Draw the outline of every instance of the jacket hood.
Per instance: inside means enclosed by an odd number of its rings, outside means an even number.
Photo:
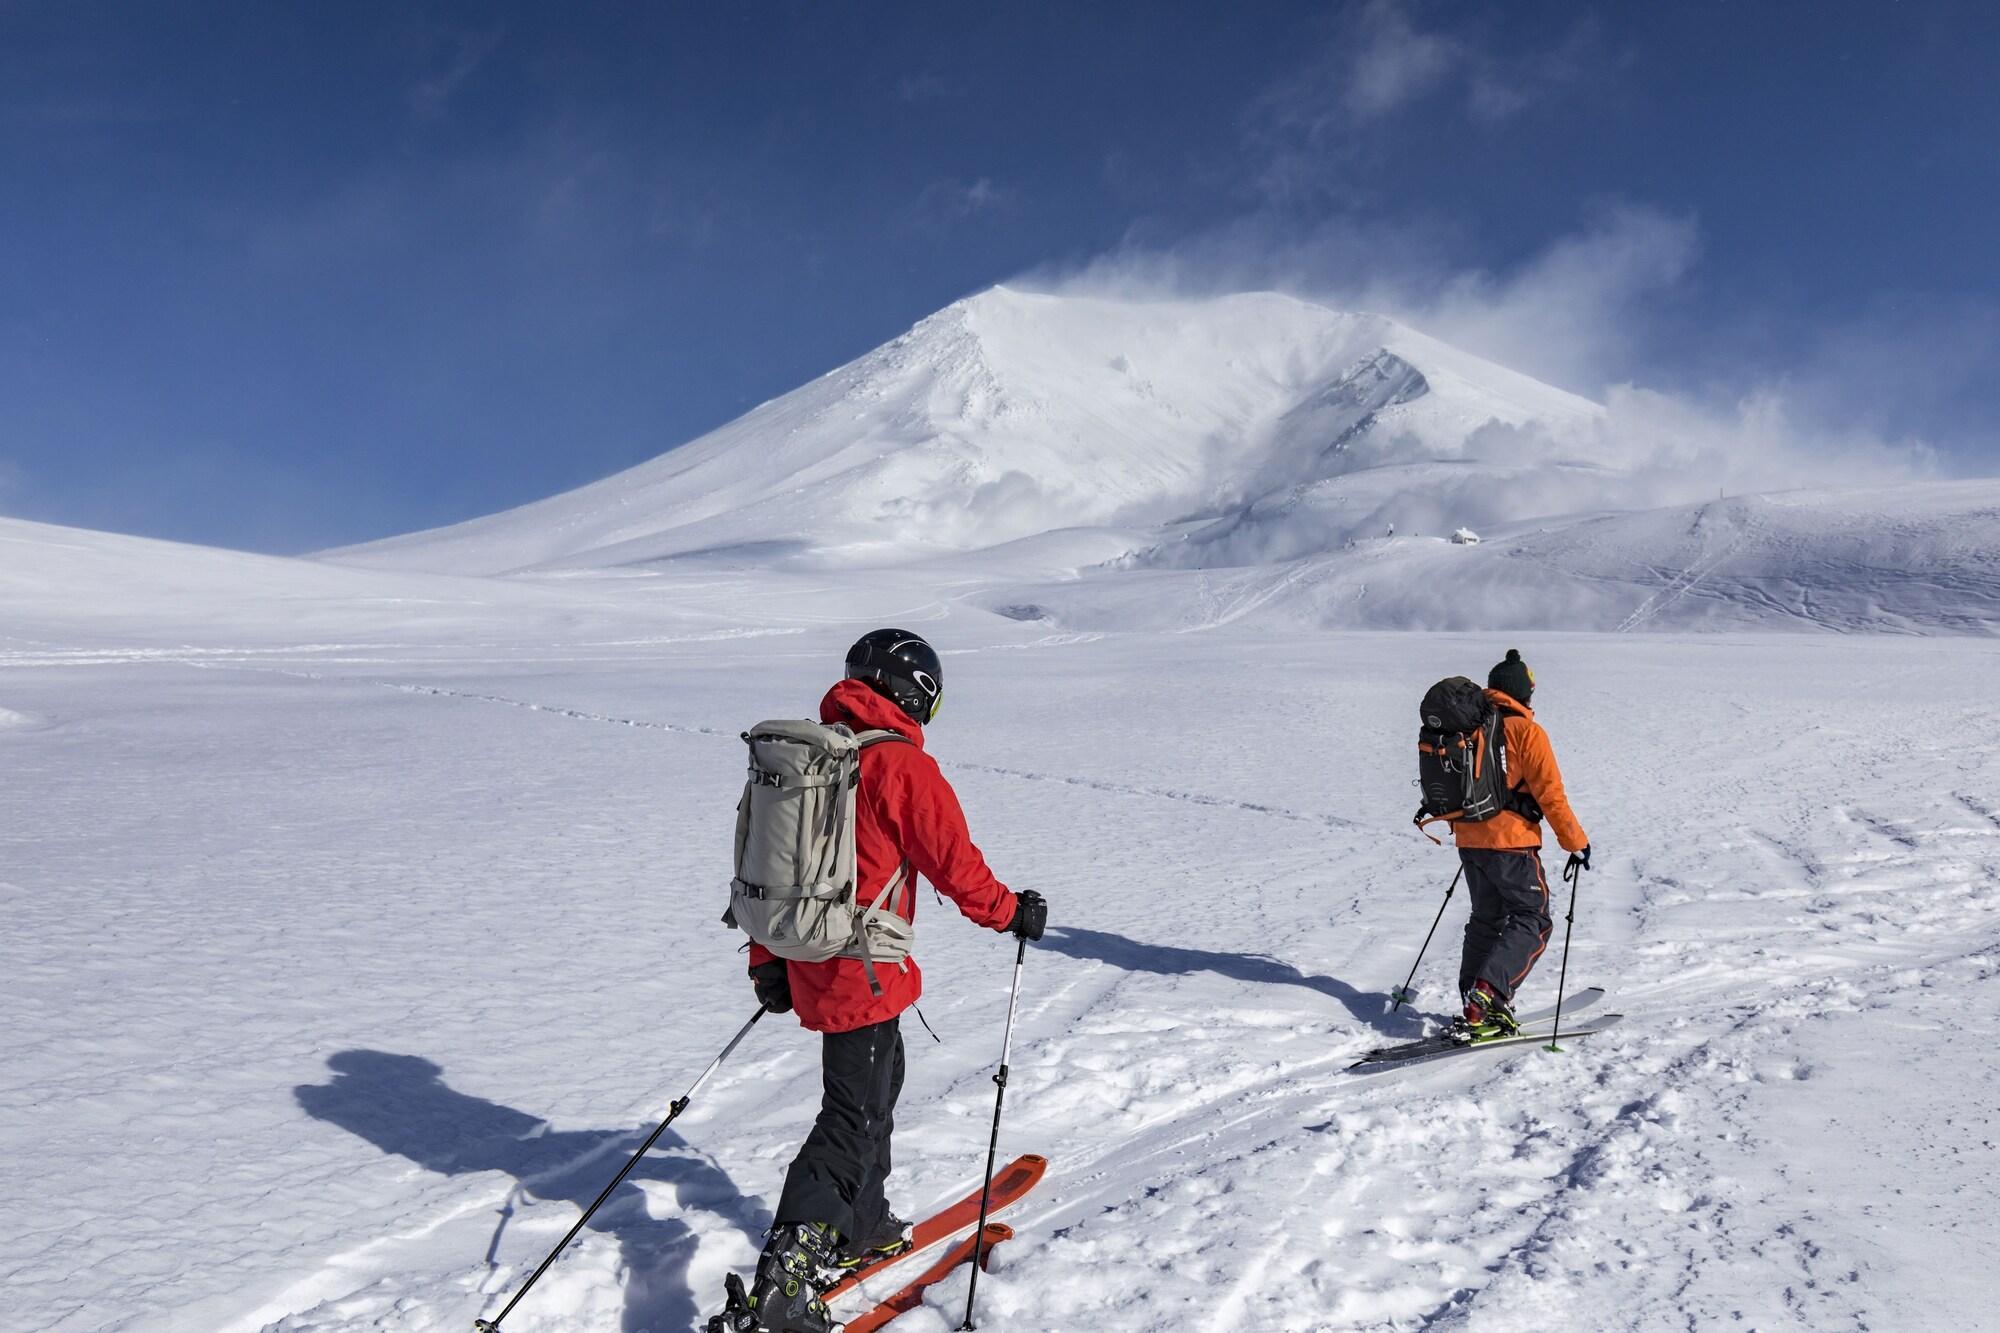
[[[1514,711],[1530,720],[1534,720],[1534,713],[1529,706],[1504,691],[1489,687],[1484,691],[1485,695],[1499,707]]]
[[[922,748],[924,730],[894,703],[861,680],[845,679],[832,686],[820,704],[820,719],[825,724],[844,723],[854,730],[889,730],[903,736]]]

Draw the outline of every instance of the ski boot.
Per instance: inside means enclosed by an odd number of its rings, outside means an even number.
[[[1447,1030],[1445,1036],[1461,1045],[1473,1044],[1479,1041],[1518,1034],[1521,1028],[1508,1005],[1486,981],[1479,981],[1466,994],[1462,1013]]]
[[[738,1275],[730,1274],[725,1282],[726,1308],[708,1322],[705,1333],[834,1333],[837,1327],[819,1293],[837,1277],[834,1260],[839,1246],[838,1233],[822,1223],[788,1223],[772,1227],[748,1293]]]
[[[911,1223],[888,1211],[866,1241],[844,1245],[836,1261],[836,1266],[844,1274],[878,1261],[905,1253],[912,1248]]]

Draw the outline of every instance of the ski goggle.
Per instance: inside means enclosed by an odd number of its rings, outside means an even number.
[[[926,725],[935,720],[941,710],[942,702],[942,690],[941,683],[922,670],[917,670],[912,673],[912,679],[922,693],[928,697],[929,705],[924,721]]]

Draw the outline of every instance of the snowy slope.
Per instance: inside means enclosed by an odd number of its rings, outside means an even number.
[[[459,642],[475,624],[499,624],[507,614],[538,606],[551,615],[574,616],[576,601],[553,602],[535,589],[409,574],[360,572],[309,561],[277,558],[11,519],[0,518],[0,606],[7,608],[0,643],[22,644],[43,637],[67,642],[159,643],[192,633],[202,642],[305,642],[319,625],[338,633],[392,634],[406,640],[432,633]]]
[[[678,591],[788,572],[801,590],[864,569],[874,585],[921,598],[940,587],[999,613],[1074,630],[1200,628],[1250,617],[1274,626],[1446,629],[1811,629],[1990,634],[2000,622],[2000,533],[1993,482],[1902,483],[1862,491],[1749,494],[1701,503],[1725,477],[1786,478],[1791,467],[1753,436],[1716,441],[1638,393],[1621,416],[1377,316],[1339,312],[1272,292],[1168,303],[1035,294],[1000,287],[956,303],[887,345],[707,435],[597,484],[465,524],[329,553],[326,562],[387,570],[521,575],[514,584],[659,578]],[[1449,547],[1439,539],[1464,526],[1483,535],[1479,548]]]
[[[267,562],[12,525],[0,593],[0,890],[10,1019],[0,1030],[0,1263],[8,1327],[59,1333],[458,1333],[500,1304],[752,1005],[719,910],[746,721],[810,709],[856,628],[908,613],[945,649],[951,704],[930,738],[999,873],[1050,895],[1055,928],[1030,956],[1001,1151],[1048,1151],[1056,1165],[982,1287],[982,1328],[1022,1333],[1366,1330],[1969,1329],[1990,1305],[1991,1108],[2000,1092],[2000,753],[1986,745],[1999,648],[1984,638],[1355,634],[1239,619],[1225,634],[1068,634],[986,613],[945,579],[686,571],[674,577],[481,583]],[[1626,1024],[1558,1055],[1489,1053],[1388,1076],[1345,1075],[1355,1053],[1420,1021],[1384,1012],[1449,879],[1450,857],[1407,831],[1410,725],[1422,687],[1448,671],[1476,671],[1520,645],[1600,864],[1580,895],[1570,981],[1608,985]],[[724,1272],[746,1267],[818,1094],[811,1038],[767,1022],[507,1327],[519,1333],[680,1333],[713,1306]],[[963,1190],[982,1162],[1011,948],[924,896],[918,910],[933,1044],[914,1028],[892,1195],[907,1211]],[[369,598],[490,586],[490,614],[394,620]],[[1906,541],[1947,557],[1966,510],[1911,496]],[[1823,499],[1791,520],[1800,533],[1853,520],[1868,544],[1894,505]],[[1461,893],[1419,978],[1428,1014],[1446,1006]],[[957,1327],[962,1279],[895,1326],[916,1333]],[[1117,584],[1135,602],[1208,570],[1136,570]],[[1779,522],[1756,508],[1709,514],[1705,525]],[[1523,1000],[1552,998],[1553,950]]]
[[[1481,494],[1526,507],[1534,494],[1560,495],[1573,469],[1512,470],[1472,464],[1381,468],[1268,499],[1239,515],[1191,530],[1089,578],[997,591],[988,601],[1033,602],[1054,623],[1070,629],[1199,629],[1241,621],[1276,627],[1411,629],[1739,630],[1758,629],[2000,634],[2000,482],[1917,483],[1866,491],[1773,493],[1658,509],[1485,525],[1477,547],[1449,543],[1440,518],[1478,512]],[[1424,494],[1460,497],[1448,509],[1427,511],[1411,500],[1410,473],[1425,474]],[[1428,514],[1436,526],[1411,531],[1407,520]],[[1382,535],[1391,516],[1402,522],[1393,538]]]
[[[1194,302],[1128,302],[1027,293],[999,287],[953,304],[880,349],[657,459],[588,487],[485,519],[327,554],[342,563],[469,573],[639,564],[679,554],[766,564],[788,558],[878,564],[991,546],[1059,528],[1163,522],[1398,451],[1455,458],[1482,427],[1533,425],[1552,437],[1583,437],[1597,407],[1377,316],[1348,314],[1268,292]]]

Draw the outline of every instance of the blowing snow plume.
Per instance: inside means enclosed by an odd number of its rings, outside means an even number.
[[[331,553],[336,561],[462,573],[627,566],[692,559],[823,565],[888,564],[977,550],[1079,527],[1147,529],[1250,502],[1275,487],[1403,457],[1464,458],[1475,431],[1493,426],[1536,431],[1585,452],[1598,406],[1425,337],[1380,316],[1346,313],[1271,292],[1159,303],[1050,295],[996,288],[943,309],[900,338],[710,434],[597,484],[482,520]]]
[[[879,349],[707,435],[594,485],[465,524],[329,554],[335,562],[464,574],[882,569],[998,587],[990,606],[1027,607],[1073,627],[1205,626],[1252,618],[1330,626],[1639,628],[1680,624],[1980,629],[1992,623],[1990,495],[1976,483],[1895,489],[1926,460],[1865,438],[1809,440],[1768,395],[1720,412],[1626,385],[1600,403],[1537,380],[1395,320],[1268,292],[1169,300],[1029,292],[1001,287],[955,303]]]

